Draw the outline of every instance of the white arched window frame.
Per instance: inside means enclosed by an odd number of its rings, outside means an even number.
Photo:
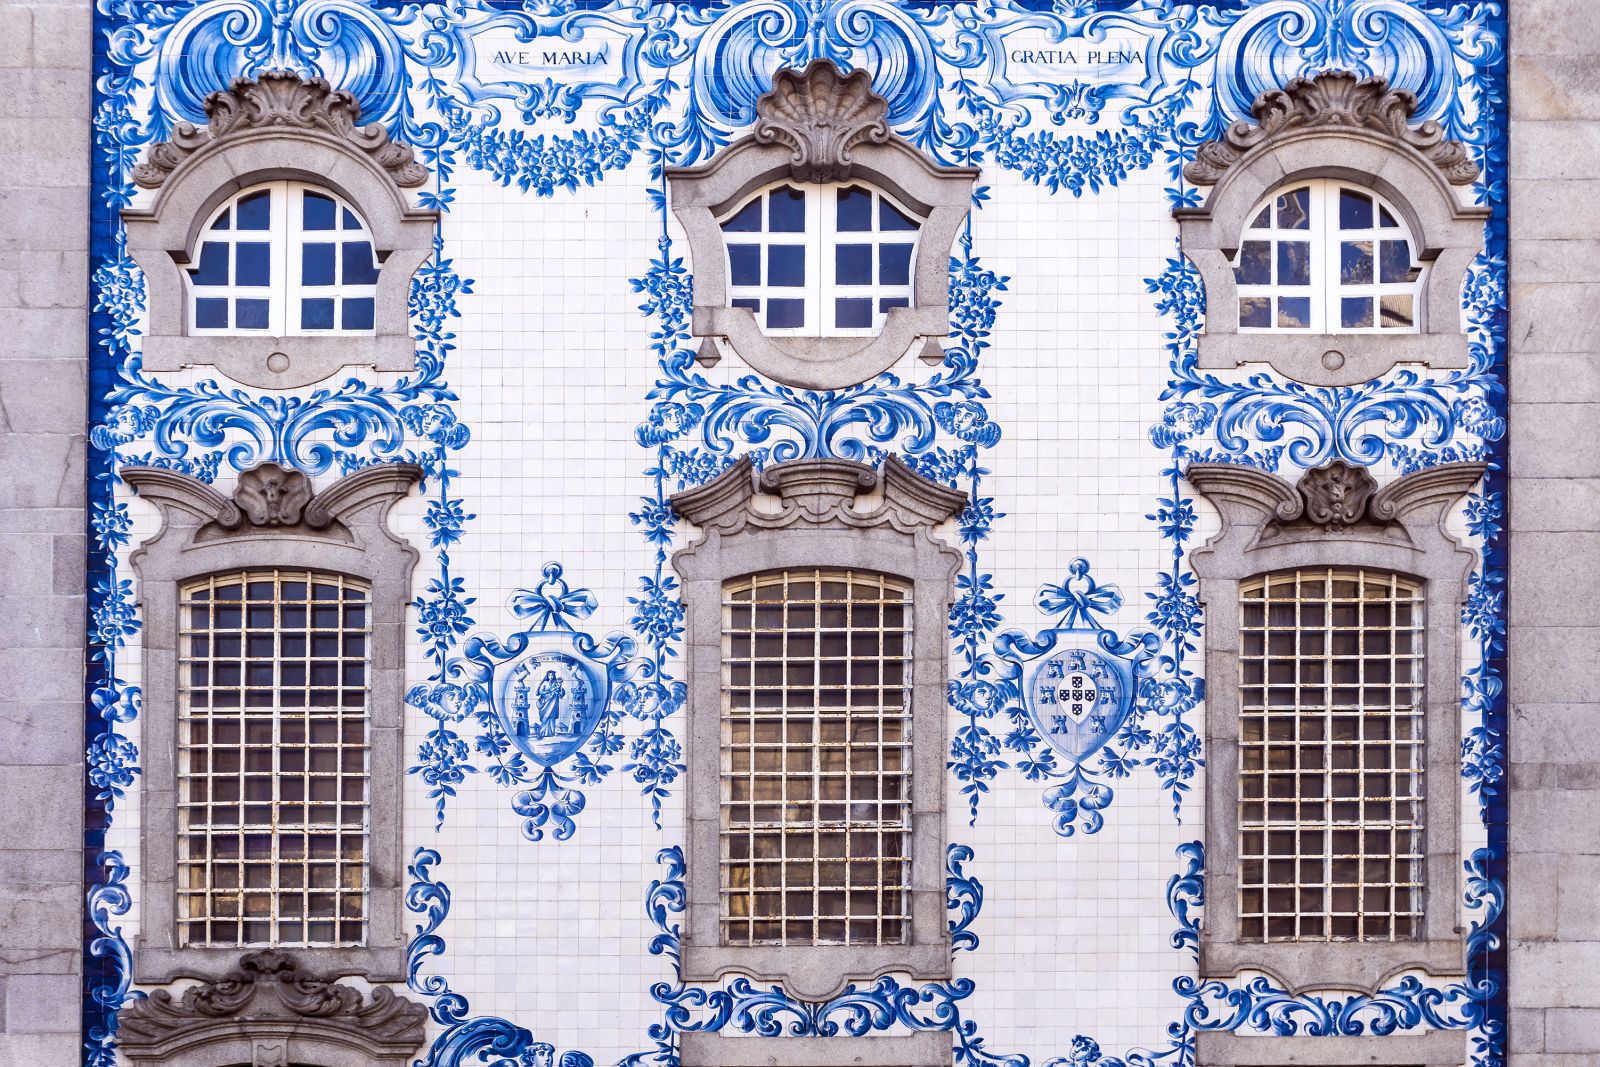
[[[913,307],[913,279],[917,242],[923,220],[888,194],[864,182],[808,183],[781,182],[765,187],[718,220],[724,237],[728,275],[728,307],[749,309],[767,335],[823,337],[871,336],[881,332],[891,309]]]
[[[1381,79],[1342,71],[1327,71],[1260,94],[1251,106],[1255,121],[1232,122],[1218,139],[1201,144],[1183,168],[1184,180],[1210,189],[1201,202],[1174,209],[1183,255],[1195,267],[1205,290],[1205,319],[1194,351],[1199,370],[1222,370],[1266,363],[1283,376],[1312,386],[1339,386],[1368,381],[1405,362],[1440,370],[1470,366],[1471,350],[1463,319],[1463,284],[1482,245],[1489,207],[1471,202],[1481,195],[1468,189],[1482,173],[1472,150],[1417,113],[1416,96]],[[1306,270],[1334,280],[1343,273],[1341,244],[1374,241],[1372,281],[1319,287],[1333,303],[1290,305],[1280,328],[1278,305],[1245,304],[1244,300],[1298,295],[1241,291],[1241,285],[1276,287],[1239,246],[1261,234],[1251,226],[1278,194],[1301,188],[1333,188],[1334,207],[1320,213],[1334,229],[1321,240],[1322,255],[1306,257]],[[1380,280],[1384,233],[1404,230],[1416,276],[1403,282]],[[1338,231],[1339,186],[1373,198],[1375,223]],[[1364,321],[1362,301],[1372,299],[1372,326],[1343,326],[1344,299],[1351,299],[1352,321]],[[1398,226],[1383,226],[1379,201]],[[1307,228],[1312,228],[1313,198],[1307,193]],[[1383,324],[1383,298],[1390,298],[1389,326]],[[1406,294],[1411,296],[1411,323],[1403,313]],[[1267,232],[1284,229],[1274,217]]]
[[[1344,182],[1322,179],[1282,186],[1250,210],[1233,265],[1237,289],[1240,332],[1306,332],[1314,334],[1415,333],[1421,330],[1423,267],[1416,259],[1414,242],[1400,212],[1373,190]]]
[[[370,231],[352,205],[331,190],[302,182],[276,181],[258,184],[233,195],[213,212],[201,232],[187,272],[190,305],[189,330],[195,336],[261,333],[275,336],[370,335],[375,332],[375,306],[379,272]]]
[[[121,211],[128,253],[142,271],[148,292],[140,343],[143,371],[158,373],[199,366],[253,388],[302,388],[354,365],[401,373],[415,367],[417,344],[408,314],[412,276],[432,251],[437,212],[415,206],[410,193],[430,177],[408,146],[392,141],[380,125],[363,125],[352,94],[291,71],[265,71],[254,79],[240,79],[206,99],[207,126],[179,123],[168,139],[152,144],[132,171],[140,202]],[[324,243],[335,243],[333,284],[312,284],[310,293],[283,293],[275,313],[273,290],[305,267],[284,230],[279,251],[251,252],[252,284],[238,287],[237,243],[274,245],[271,226],[288,224],[299,207],[287,190],[307,185],[334,202],[337,227]],[[211,228],[230,201],[277,182],[285,192],[284,209],[269,213],[268,230],[240,234],[231,213],[228,240]],[[343,277],[345,233],[361,233],[380,269],[369,283]],[[204,288],[250,290],[205,297],[229,301],[224,318],[218,305],[205,305],[206,317],[198,322],[193,271],[206,274]],[[301,299],[332,300],[312,311],[333,313],[332,326],[303,328]],[[227,246],[202,265],[207,240]],[[349,208],[360,229],[344,231],[342,211]],[[239,300],[264,301],[246,307],[241,330]],[[371,286],[372,320],[364,327],[367,298]]]
[[[864,383],[912,353],[925,362],[942,362],[945,353],[936,339],[949,334],[950,250],[970,207],[976,169],[939,166],[890,129],[887,101],[871,91],[869,75],[863,69],[844,74],[828,60],[815,60],[803,71],[783,70],[774,75],[773,89],[757,100],[754,128],[710,159],[693,167],[667,169],[668,199],[687,240],[694,278],[690,333],[701,341],[695,358],[709,367],[729,353],[775,381],[801,389],[837,389]],[[734,283],[728,224],[756,197],[782,185],[821,192],[821,200],[805,196],[810,226],[802,240],[782,239],[792,245],[819,242],[810,252],[812,267],[800,285],[771,286],[764,259],[760,275],[747,271]],[[826,220],[828,188],[868,188],[875,209],[884,201],[917,224],[905,286],[882,278],[900,278],[897,263],[887,275],[877,258],[886,244],[897,260],[905,242],[875,219],[872,230],[845,231],[852,239],[841,243],[871,246],[871,281],[822,286],[824,274],[839,282],[838,243],[821,244],[824,224],[837,231],[837,220]],[[871,310],[870,324],[838,326],[839,301],[848,301],[846,322],[864,323],[863,308]],[[772,300],[797,300],[777,307],[776,327],[764,322]],[[759,244],[744,237],[765,231],[744,230],[734,243]],[[789,264],[805,260],[805,254],[785,253]],[[815,296],[791,296],[814,286]]]

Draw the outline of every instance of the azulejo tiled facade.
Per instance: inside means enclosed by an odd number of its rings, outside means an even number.
[[[507,0],[97,0],[93,33],[87,448],[86,916],[82,1055],[89,1064],[731,1065],[1155,1067],[1368,1063],[1499,1067],[1509,1061],[1507,651],[1510,74],[1505,5],[1453,0],[977,0],[746,0],[729,4]]]

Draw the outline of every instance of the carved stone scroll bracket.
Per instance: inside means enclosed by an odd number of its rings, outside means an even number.
[[[1429,528],[1448,538],[1441,525],[1448,507],[1476,485],[1486,466],[1481,463],[1450,463],[1399,477],[1380,490],[1368,469],[1337,460],[1307,471],[1293,484],[1279,476],[1241,465],[1192,464],[1184,476],[1221,511],[1225,527],[1212,542],[1222,541],[1232,527],[1255,528],[1254,545],[1262,546],[1291,537],[1318,536],[1353,536],[1409,542],[1418,528]]]
[[[378,465],[346,476],[316,494],[306,473],[267,462],[242,472],[231,500],[209,486],[185,475],[159,468],[129,467],[120,476],[164,512],[164,526],[194,526],[196,543],[259,533],[263,528],[283,533],[299,533],[342,541],[350,541],[349,520],[379,498],[391,503],[405,495],[421,476],[420,468],[407,464]]]
[[[145,160],[134,167],[131,177],[142,188],[158,188],[191,157],[211,150],[229,141],[261,134],[275,135],[298,130],[331,138],[366,156],[401,188],[413,188],[427,183],[428,169],[415,161],[411,147],[390,140],[387,130],[379,124],[359,125],[360,108],[351,92],[335,90],[322,78],[304,78],[290,70],[263,71],[256,79],[236,78],[227,89],[211,93],[204,99],[208,122],[203,128],[184,121],[177,124],[168,140],[153,144]]]
[[[299,1063],[402,1065],[423,1045],[427,1009],[381,985],[369,993],[315,974],[289,953],[270,949],[243,954],[236,967],[218,979],[190,987],[177,996],[163,989],[128,1004],[119,1012],[118,1047],[133,1065],[160,1064],[166,1067],[196,1067],[225,1063],[276,1064]]]

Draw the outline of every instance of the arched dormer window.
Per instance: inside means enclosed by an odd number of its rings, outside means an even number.
[[[1332,180],[1319,179],[1285,186],[1266,197],[1251,212],[1232,267],[1238,292],[1238,331],[1301,331],[1318,334],[1419,332],[1421,265],[1415,261],[1411,237],[1397,210],[1370,189]]]
[[[944,355],[933,339],[949,333],[949,250],[967,213],[976,169],[940,167],[889,130],[887,102],[871,91],[869,75],[861,69],[844,76],[832,63],[818,59],[804,71],[780,70],[771,91],[758,99],[756,128],[703,165],[668,171],[671,204],[688,237],[694,274],[693,335],[703,338],[698,359],[708,365],[720,359],[722,345],[761,373],[784,384],[809,389],[833,389],[865,382],[913,351],[935,363]]]
[[[378,273],[369,230],[348,202],[331,191],[300,182],[276,181],[252,187],[230,197],[205,225],[188,274],[190,297],[189,333],[232,335],[255,331],[274,335],[373,334]]]
[[[141,350],[144,371],[160,372],[206,364],[244,385],[288,389],[318,382],[347,366],[366,365],[381,371],[407,371],[415,366],[416,341],[411,335],[408,306],[411,277],[431,251],[436,213],[414,207],[405,191],[427,182],[428,172],[380,126],[360,126],[355,98],[318,78],[304,79],[292,72],[270,70],[207,97],[207,127],[181,123],[134,168],[134,182],[155,195],[123,212],[129,252],[144,272],[149,300]]]
[[[1349,385],[1375,378],[1399,363],[1421,363],[1438,370],[1468,366],[1468,340],[1461,327],[1461,292],[1466,273],[1481,248],[1488,208],[1465,205],[1453,186],[1471,185],[1480,170],[1462,143],[1447,140],[1437,123],[1408,124],[1417,104],[1412,93],[1390,89],[1386,80],[1331,70],[1263,94],[1252,105],[1258,124],[1234,123],[1221,139],[1201,145],[1183,173],[1195,185],[1212,187],[1202,206],[1176,209],[1184,255],[1198,268],[1206,290],[1206,323],[1197,345],[1201,369],[1226,369],[1262,362],[1290,378],[1315,385]]]
[[[720,222],[727,253],[729,305],[750,310],[765,334],[819,337],[870,335],[881,331],[891,310],[911,307],[913,258],[921,221],[883,192],[859,182],[801,185],[785,182],[760,191]]]

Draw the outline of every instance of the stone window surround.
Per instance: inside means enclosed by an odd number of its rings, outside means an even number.
[[[1191,464],[1184,476],[1221,513],[1222,529],[1191,556],[1205,618],[1205,675],[1215,683],[1208,687],[1205,712],[1207,905],[1201,931],[1200,972],[1205,979],[1236,977],[1242,971],[1264,971],[1293,994],[1319,988],[1373,992],[1397,972],[1419,968],[1434,976],[1461,977],[1465,972],[1465,944],[1460,922],[1459,736],[1460,613],[1475,556],[1443,528],[1452,506],[1477,483],[1485,467],[1480,463],[1449,463],[1401,477],[1378,491],[1367,470],[1337,462],[1310,471],[1296,484],[1253,468],[1224,464]],[[1423,933],[1421,939],[1389,942],[1244,942],[1237,937],[1240,585],[1247,578],[1276,571],[1328,565],[1382,569],[1422,580],[1425,600]]]
[[[948,1067],[953,1058],[953,1035],[949,1030],[906,1035],[815,1037],[731,1037],[716,1033],[684,1033],[679,1036],[679,1067],[812,1067],[825,1064],[841,1067]]]
[[[1248,363],[1266,363],[1290,379],[1318,386],[1352,385],[1377,377],[1403,362],[1422,363],[1435,370],[1469,367],[1468,337],[1460,330],[1461,292],[1466,272],[1482,248],[1489,208],[1463,205],[1451,185],[1469,185],[1480,171],[1460,143],[1446,140],[1437,124],[1406,125],[1417,103],[1410,92],[1389,89],[1386,80],[1331,71],[1261,94],[1251,106],[1259,124],[1235,123],[1221,139],[1202,145],[1183,173],[1192,184],[1213,186],[1203,206],[1175,208],[1182,251],[1202,275],[1206,296],[1205,326],[1197,342],[1199,368],[1206,370],[1233,369]],[[1395,206],[1412,237],[1415,258],[1426,265],[1418,295],[1419,333],[1346,333],[1240,332],[1233,265],[1253,207],[1277,190],[1320,177],[1371,188]]]
[[[1201,1033],[1196,1036],[1196,1067],[1300,1067],[1307,1064],[1322,1067],[1353,1067],[1357,1065],[1392,1065],[1396,1067],[1459,1067],[1469,1059],[1467,1032],[1459,1030],[1436,1030],[1418,1033],[1402,1032],[1381,1036],[1288,1036],[1223,1033]]]
[[[961,555],[931,531],[966,507],[967,495],[924,479],[894,457],[886,459],[881,473],[864,464],[837,460],[798,460],[769,467],[756,476],[748,456],[708,484],[672,497],[674,512],[698,528],[699,537],[672,557],[683,585],[687,679],[687,906],[681,950],[681,976],[685,982],[713,982],[730,973],[783,984],[802,1000],[822,1000],[840,993],[850,981],[870,981],[890,972],[907,972],[920,980],[951,976],[944,878],[947,643],[943,639]],[[720,936],[722,657],[722,589],[726,580],[762,571],[819,565],[888,573],[913,582],[914,643],[912,657],[911,860],[907,945],[721,945]]]
[[[801,72],[786,69],[777,73],[772,90],[758,99],[756,128],[700,166],[667,169],[671,207],[687,235],[694,275],[693,336],[705,338],[697,358],[707,366],[719,360],[716,338],[721,338],[754,369],[783,384],[805,389],[834,389],[865,382],[895,364],[919,338],[943,337],[949,334],[949,253],[968,211],[978,169],[939,166],[888,129],[886,100],[871,92],[869,75],[858,69],[845,77],[830,61],[818,59]],[[719,217],[739,206],[756,190],[784,181],[805,184],[854,181],[872,184],[908,208],[922,220],[912,270],[912,307],[891,309],[882,330],[874,336],[767,336],[749,309],[728,307],[728,267]],[[930,342],[919,355],[926,361],[940,362],[943,351]]]
[[[143,627],[144,704],[142,714],[141,844],[142,922],[134,950],[134,981],[157,985],[182,977],[218,979],[235,964],[243,947],[179,947],[176,942],[178,609],[180,588],[187,582],[213,574],[271,567],[333,571],[363,579],[370,584],[369,811],[369,888],[366,945],[358,947],[294,947],[330,975],[362,975],[374,982],[404,980],[407,937],[403,924],[404,859],[400,820],[405,757],[403,731],[405,609],[411,597],[410,575],[419,553],[387,529],[387,514],[422,478],[421,468],[407,464],[380,464],[343,477],[312,497],[305,474],[266,463],[240,475],[241,490],[231,501],[206,484],[170,470],[125,466],[120,477],[160,511],[161,529],[133,553]],[[254,489],[264,477],[291,487],[264,502]]]
[[[432,252],[437,212],[412,207],[403,190],[427,182],[428,171],[413,161],[410,148],[391,141],[381,126],[358,126],[359,111],[351,94],[331,90],[326,82],[285,72],[263,72],[258,80],[236,79],[230,88],[207,97],[208,128],[181,123],[168,140],[153,145],[134,173],[135,184],[157,191],[150,203],[122,211],[129,253],[144,273],[148,293],[146,330],[142,339],[142,369],[167,373],[192,365],[210,365],[233,380],[252,387],[282,389],[311,385],[348,366],[362,365],[396,373],[415,369],[416,343],[408,320],[411,277]],[[272,336],[262,333],[189,335],[190,302],[186,277],[202,236],[201,227],[227,198],[254,185],[275,180],[299,181],[330,189],[350,203],[368,226],[379,271],[375,300],[373,334]]]

